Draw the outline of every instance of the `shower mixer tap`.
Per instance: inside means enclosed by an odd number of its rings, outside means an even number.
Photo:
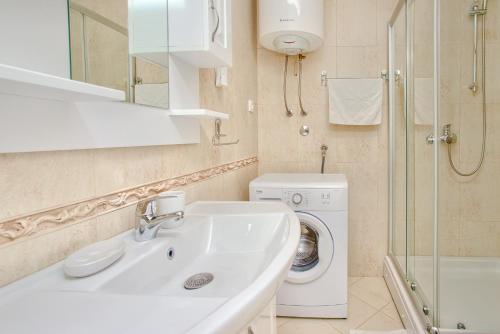
[[[440,141],[446,144],[452,144],[457,142],[457,135],[451,131],[451,124],[448,124],[444,125],[442,130],[442,134],[439,138]],[[435,138],[433,134],[431,134],[426,137],[427,144],[434,144],[435,140]]]
[[[456,134],[451,131],[451,124],[446,124],[445,126],[444,124],[442,131],[442,135],[440,136],[440,140],[444,143],[448,144],[452,144],[457,142],[457,138]]]

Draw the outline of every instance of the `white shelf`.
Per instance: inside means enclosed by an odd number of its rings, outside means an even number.
[[[200,143],[200,123],[197,119],[185,117],[172,117],[168,110],[120,102],[92,102],[70,103],[52,100],[29,98],[23,96],[5,95],[0,98],[0,153],[7,153],[107,148],[191,144]]]
[[[2,64],[0,64],[0,93],[5,94],[30,97],[69,102],[87,102],[110,101],[125,101],[125,93],[122,91],[81,82],[55,76]]]
[[[214,111],[206,109],[172,109],[170,110],[170,114],[171,116],[180,117],[188,117],[202,119],[229,119],[229,114]]]

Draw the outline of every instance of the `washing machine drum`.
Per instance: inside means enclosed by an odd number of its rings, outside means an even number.
[[[312,227],[303,222],[302,221],[300,225],[301,229],[301,234],[298,248],[296,254],[296,256],[293,262],[291,270],[299,272],[307,271],[317,265],[319,261],[318,246],[318,239],[319,239],[317,231]]]
[[[332,236],[326,224],[312,214],[301,212],[295,212],[300,220],[301,230],[301,234],[298,249],[290,271],[286,280],[291,283],[305,283],[310,282],[320,277],[329,267],[332,261],[334,250],[334,245]]]

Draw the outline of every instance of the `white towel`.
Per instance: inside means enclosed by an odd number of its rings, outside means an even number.
[[[382,120],[383,79],[328,79],[330,112],[329,113],[330,123],[348,125],[374,125],[381,124]]]
[[[145,105],[168,109],[168,83],[161,83],[159,84],[141,84],[135,85],[135,103]]]
[[[415,94],[414,99],[414,123],[417,125],[432,125],[433,123],[433,78],[415,78],[414,85],[414,90]]]

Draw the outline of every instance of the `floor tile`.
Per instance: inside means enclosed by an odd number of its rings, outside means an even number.
[[[398,319],[394,319],[388,316],[382,311],[381,311],[369,319],[363,324],[358,328],[360,329],[378,331],[388,331],[402,329],[404,328],[400,320]]]
[[[349,334],[350,329],[359,329],[371,331],[383,331],[404,329],[387,287],[383,278],[377,277],[349,277],[349,294],[348,319],[316,319],[296,318],[278,317],[277,321],[278,329],[278,334]]]
[[[351,286],[362,278],[363,277],[349,277],[348,280],[348,285]]]
[[[277,317],[277,327],[279,327],[290,320],[294,318],[284,317]]]
[[[278,328],[278,334],[340,334],[342,333],[327,324],[326,320],[319,319],[312,319],[294,318],[287,321]]]
[[[391,297],[385,282],[382,277],[364,277],[359,280],[349,287],[349,291],[351,295],[358,297],[358,298],[379,310],[385,306],[390,302],[392,302],[392,297]]]
[[[383,313],[393,319],[400,320],[400,317],[395,305],[391,302],[392,303],[388,303],[382,310]]]
[[[328,324],[338,330],[344,334],[349,334],[349,329],[356,328],[363,323],[376,314],[378,310],[364,302],[360,299],[356,297],[351,295],[349,298],[348,311],[348,319],[331,319],[325,320]]]

